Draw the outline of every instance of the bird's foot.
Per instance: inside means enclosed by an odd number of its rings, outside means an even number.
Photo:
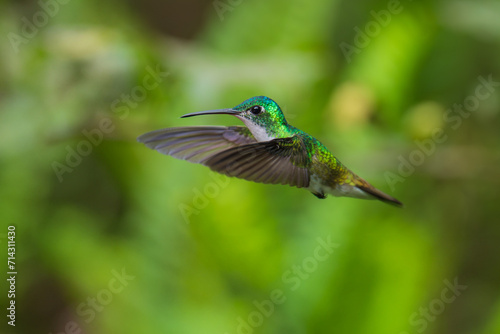
[[[325,199],[327,197],[324,193],[312,192],[313,195],[320,199]]]

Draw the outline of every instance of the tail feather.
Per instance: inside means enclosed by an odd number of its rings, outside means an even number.
[[[392,197],[377,189],[364,180],[359,180],[356,185],[356,187],[367,193],[371,195],[377,199],[389,204],[399,207],[404,207],[403,203],[393,197]]]

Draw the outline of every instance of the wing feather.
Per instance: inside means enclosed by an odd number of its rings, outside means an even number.
[[[149,132],[139,137],[138,141],[143,143],[148,147],[166,155],[196,163],[202,163],[211,157],[228,149],[247,144],[256,143],[255,139],[246,127],[238,126],[225,127],[219,126],[202,126],[198,127],[188,127],[170,128]]]
[[[219,153],[204,161],[203,164],[209,167],[213,170],[223,174],[261,183],[276,184],[287,184],[298,187],[309,187],[309,178],[308,165],[310,161],[301,138],[297,136],[274,139],[270,141],[254,143],[232,148]]]
[[[190,127],[170,128],[149,132],[139,137],[138,141],[143,143],[148,147],[161,153],[192,162],[203,164],[220,173],[256,182],[272,184],[287,184],[298,187],[309,187],[309,178],[308,165],[310,161],[302,139],[298,136],[283,138],[277,138],[270,141],[258,142],[254,138],[248,128],[239,126],[224,127],[218,126],[208,127]]]

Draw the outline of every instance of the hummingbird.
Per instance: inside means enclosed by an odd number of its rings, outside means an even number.
[[[185,114],[181,118],[203,115],[223,114],[234,116],[243,122],[245,126],[200,126],[167,128],[146,133],[138,137],[138,141],[163,154],[194,163],[202,164],[219,173],[259,183],[272,184],[287,184],[294,187],[307,189],[318,198],[323,199],[328,195],[352,197],[362,199],[376,199],[399,207],[404,206],[401,202],[379,190],[344,166],[322,143],[312,136],[288,123],[279,105],[269,97],[257,96],[246,100],[233,108],[203,111]]]

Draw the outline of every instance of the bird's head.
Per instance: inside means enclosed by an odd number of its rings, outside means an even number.
[[[273,100],[265,96],[257,96],[246,100],[234,107],[227,109],[211,110],[186,114],[181,117],[187,117],[212,114],[225,114],[232,115],[242,120],[256,138],[258,140],[269,140],[276,137],[287,128],[287,122],[278,104]]]

